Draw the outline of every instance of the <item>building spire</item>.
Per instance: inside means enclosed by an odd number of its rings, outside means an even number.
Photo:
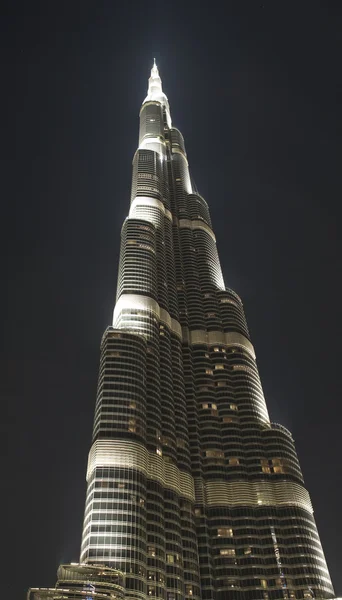
[[[160,80],[159,74],[158,67],[157,67],[155,58],[153,59],[154,61],[153,66],[151,70],[151,77],[154,78],[159,78]]]
[[[160,102],[165,108],[167,120],[169,127],[171,127],[171,121],[169,105],[167,97],[162,89],[162,82],[159,73],[155,58],[153,64],[151,71],[151,75],[149,79],[148,91],[147,96],[144,101],[145,102],[153,101]]]

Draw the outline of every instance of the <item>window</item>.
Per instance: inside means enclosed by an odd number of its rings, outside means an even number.
[[[217,531],[217,537],[231,537],[233,536],[233,532],[232,528],[219,528]]]
[[[234,458],[230,458],[229,461],[229,465],[232,466],[237,466],[241,463],[239,463],[239,459],[235,457]]]
[[[249,546],[244,549],[244,554],[246,555],[250,555],[252,552],[252,548]]]
[[[267,588],[267,580],[265,579],[260,579],[260,583],[263,588]]]
[[[235,306],[238,306],[238,303],[233,300],[232,300],[228,298],[221,298],[220,301],[220,303],[227,303],[231,304]]]
[[[272,459],[273,471],[274,473],[283,474],[286,472],[284,468],[284,462],[282,459],[276,458],[274,459]]]
[[[148,549],[148,556],[150,556],[155,557],[156,555],[156,551],[154,546],[148,546],[147,551]]]
[[[202,403],[202,408],[205,409],[211,409],[215,411],[217,410],[217,405],[214,403]]]
[[[160,456],[162,456],[162,449],[159,447],[156,448],[156,453]]]
[[[216,364],[215,366],[215,370],[223,370],[225,368],[223,364]]]
[[[223,458],[224,458],[224,452],[220,450],[207,450],[205,453],[206,457]]]
[[[219,347],[215,347],[213,348],[214,352],[219,352],[220,350],[220,348]]]
[[[205,373],[209,375],[213,375],[213,371],[211,369],[207,368],[205,369]]]
[[[167,564],[168,563],[173,563],[175,562],[174,557],[175,556],[171,554],[167,554],[166,557]]]
[[[231,405],[230,403],[230,409],[236,411],[238,410],[238,406],[237,405],[232,403]]]
[[[274,473],[283,474],[286,472],[284,470],[283,467],[274,467],[273,469]]]
[[[220,555],[225,556],[235,556],[235,549],[233,548],[224,548],[220,550]]]
[[[185,588],[186,595],[191,595],[189,596],[193,595],[193,590],[192,585],[186,585]]]
[[[137,428],[136,427],[136,419],[132,418],[133,419],[129,419],[128,426],[128,431],[131,432],[136,432]]]

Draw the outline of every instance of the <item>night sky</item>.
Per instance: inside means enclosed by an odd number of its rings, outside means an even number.
[[[271,418],[292,430],[337,596],[342,594],[341,446],[341,260],[340,197],[341,57],[342,4],[326,0],[206,2],[129,2],[75,0],[13,1],[1,9],[2,219],[2,278],[1,393],[5,410],[2,422],[6,444],[2,465],[2,597],[24,598],[29,586],[54,586],[59,562],[78,561],[85,494],[85,470],[91,439],[101,336],[111,320],[115,297],[120,231],[129,206],[132,158],[137,145],[139,108],[146,94],[149,72],[155,55],[170,103],[173,122],[184,134],[193,180],[209,204],[226,284],[238,292],[243,300]]]

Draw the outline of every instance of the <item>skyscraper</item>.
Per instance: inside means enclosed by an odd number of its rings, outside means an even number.
[[[284,427],[270,422],[241,300],[234,290],[225,288],[207,202],[193,189],[182,133],[172,125],[169,104],[155,63],[140,114],[139,146],[134,156],[130,211],[122,226],[120,260],[113,324],[103,335],[93,435],[87,470],[87,490],[80,565],[60,567],[59,589],[65,580],[71,583],[64,596],[54,596],[54,590],[31,590],[28,598],[80,597],[119,598],[123,585],[120,573],[125,573],[125,599],[140,600],[159,598],[166,600],[269,600],[297,598],[332,598],[333,590],[291,433]],[[91,588],[76,583],[83,579]]]

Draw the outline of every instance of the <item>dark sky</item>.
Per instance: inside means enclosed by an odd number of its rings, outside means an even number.
[[[200,192],[209,202],[226,283],[243,298],[271,418],[292,430],[306,481],[311,494],[322,541],[337,594],[342,595],[341,548],[341,305],[340,148],[341,102],[340,92],[342,4],[323,0],[232,2],[188,2],[55,0],[12,2],[1,9],[2,219],[2,285],[1,388],[6,415],[2,422],[6,443],[2,465],[2,596],[23,599],[29,586],[53,586],[58,563],[78,560],[85,493],[85,468],[90,444],[101,335],[111,319],[115,296],[120,227],[128,211],[132,157],[137,145],[139,107],[145,96],[151,63],[155,55],[171,106],[173,121],[184,134],[192,175]]]

